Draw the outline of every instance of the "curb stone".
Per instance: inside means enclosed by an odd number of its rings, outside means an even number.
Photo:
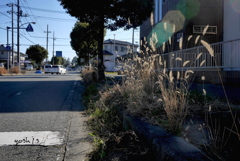
[[[125,130],[130,129],[134,130],[137,135],[150,147],[152,147],[150,149],[153,153],[156,159],[156,160],[173,161],[178,161],[182,160],[187,161],[211,161],[214,160],[206,155],[203,151],[191,144],[186,141],[182,138],[177,136],[175,136],[165,131],[163,127],[152,125],[149,123],[141,121],[140,118],[134,117],[131,116],[123,112],[118,107],[118,111]]]

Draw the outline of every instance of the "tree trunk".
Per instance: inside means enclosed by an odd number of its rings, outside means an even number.
[[[99,81],[104,80],[105,78],[104,70],[105,70],[104,62],[103,57],[103,47],[104,31],[104,17],[103,14],[101,18],[100,16],[99,25],[102,25],[100,26],[99,26],[100,32],[99,30],[98,45],[98,71]]]

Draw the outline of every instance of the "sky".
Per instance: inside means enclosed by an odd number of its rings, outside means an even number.
[[[31,45],[39,44],[43,47],[48,50],[49,56],[48,54],[50,60],[52,56],[54,50],[54,56],[56,53],[56,51],[62,51],[62,56],[71,60],[76,56],[75,51],[71,49],[70,40],[70,34],[75,23],[78,20],[67,13],[66,12],[57,0],[20,0],[20,6],[24,16],[26,13],[28,17],[21,17],[20,21],[21,28],[26,28],[29,22],[36,22],[36,24],[31,24],[33,28],[34,32],[28,32],[24,29],[20,29],[20,52],[25,54],[27,49]],[[17,4],[17,0],[0,0],[0,44],[6,46],[7,42],[7,32],[6,27],[12,27],[12,14],[7,12],[12,10],[10,6],[9,8],[6,4]],[[132,30],[124,31],[123,29],[119,29],[119,30],[112,32],[109,29],[104,39],[114,39],[124,41],[132,42]],[[139,44],[139,29],[134,31],[134,42]],[[14,29],[14,50],[17,51],[17,29]],[[9,33],[9,39],[10,47],[12,44],[12,34],[10,28]],[[17,17],[14,13],[14,27],[17,27]],[[13,6],[14,12],[17,12],[17,7]],[[47,31],[51,33],[48,34],[48,48],[47,45]],[[53,32],[55,38],[53,43]],[[48,25],[48,30],[46,29]]]

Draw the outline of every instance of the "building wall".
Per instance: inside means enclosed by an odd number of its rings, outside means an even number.
[[[224,7],[224,41],[226,41],[240,39],[240,6],[235,4],[234,4],[232,0],[225,0]]]
[[[173,50],[179,50],[178,45],[178,41],[179,39],[178,34],[183,34],[183,48],[195,47],[196,45],[194,39],[200,34],[193,34],[193,25],[201,25],[205,26],[208,25],[213,26],[217,26],[217,34],[206,34],[202,39],[210,43],[220,42],[223,41],[223,0],[207,0],[209,1],[203,0],[165,0],[165,1],[160,8],[159,5],[156,9],[162,10],[162,21],[158,22],[159,23],[166,21],[167,17],[170,17],[170,20],[167,21],[173,24],[179,22],[176,19],[176,15],[171,16],[171,11],[180,11],[181,15],[178,16],[184,19],[184,23],[183,23],[181,28],[174,34],[173,39]],[[141,38],[146,37],[150,34],[151,30],[154,26],[151,26],[150,20],[146,20],[141,27],[140,36]],[[192,35],[192,41],[187,43],[187,40],[190,35]],[[159,2],[164,0],[154,0],[155,2],[158,1]],[[159,11],[154,11],[155,14]],[[154,20],[156,20],[156,15],[155,15]],[[156,21],[154,25],[157,25]]]
[[[7,59],[8,57],[8,52],[6,51],[0,51],[0,60],[3,59]],[[10,53],[10,52],[9,51],[9,53]]]
[[[108,51],[113,54],[115,55],[104,55],[104,64],[106,68],[105,70],[108,71],[113,71],[117,70],[114,68],[118,65],[116,61],[114,61],[116,57],[120,57],[127,54],[132,50],[132,46],[130,42],[128,46],[125,41],[124,44],[116,43],[117,44],[111,43],[104,43],[103,45],[103,49]],[[134,52],[137,52],[138,48],[138,45],[134,45]],[[114,41],[113,39],[112,41]],[[116,49],[118,50],[115,50]]]
[[[115,57],[124,55],[128,53],[129,53],[130,49],[132,49],[132,46],[128,46],[120,44],[115,44],[115,48],[116,46],[118,50],[115,50],[114,48],[114,44],[104,44],[104,50],[106,50],[116,55],[115,56]],[[114,55],[112,56],[107,56],[106,59],[112,60],[114,59]],[[134,52],[137,52],[137,48],[139,47],[134,46]]]

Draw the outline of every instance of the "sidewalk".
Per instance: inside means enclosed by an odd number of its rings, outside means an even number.
[[[64,161],[84,161],[87,159],[86,155],[92,151],[91,137],[89,134],[90,132],[88,131],[86,122],[88,117],[86,116],[84,112],[85,108],[82,103],[82,93],[84,89],[84,86],[81,81],[77,81],[74,94],[74,98],[72,106],[72,112],[70,112],[71,117],[69,133],[68,137],[68,141],[65,149],[66,151],[64,159]]]

